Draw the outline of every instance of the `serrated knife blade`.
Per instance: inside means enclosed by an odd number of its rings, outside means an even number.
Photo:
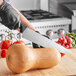
[[[47,38],[36,32],[32,30],[27,27],[24,31],[22,37],[28,40],[37,44],[46,48],[56,48],[59,52],[68,54],[71,53],[70,51],[62,46],[51,40]]]

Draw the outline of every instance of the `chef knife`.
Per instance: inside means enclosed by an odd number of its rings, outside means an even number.
[[[36,32],[32,30],[27,27],[24,31],[22,37],[32,42],[37,44],[46,48],[55,48],[61,53],[67,53],[65,54],[72,53],[70,51],[62,46],[51,40],[47,38]]]

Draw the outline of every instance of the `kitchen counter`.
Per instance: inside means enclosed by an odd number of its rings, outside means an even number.
[[[70,52],[71,50],[72,54],[64,55],[66,56],[62,57],[61,63],[58,65],[52,68],[47,69],[35,70],[31,70],[21,74],[16,74],[10,71],[7,66],[5,58],[0,58],[0,76],[76,76],[76,49],[71,49]]]

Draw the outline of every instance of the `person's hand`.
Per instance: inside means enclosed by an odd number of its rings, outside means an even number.
[[[17,12],[16,11],[11,5],[4,1],[1,7],[0,8],[0,16],[2,21],[0,21],[0,23],[1,23],[7,27],[12,30],[13,28],[14,30],[20,27],[19,24],[20,26],[20,18]]]

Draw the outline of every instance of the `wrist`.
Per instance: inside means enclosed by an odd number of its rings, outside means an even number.
[[[3,0],[0,0],[0,8],[2,6],[3,2]]]

